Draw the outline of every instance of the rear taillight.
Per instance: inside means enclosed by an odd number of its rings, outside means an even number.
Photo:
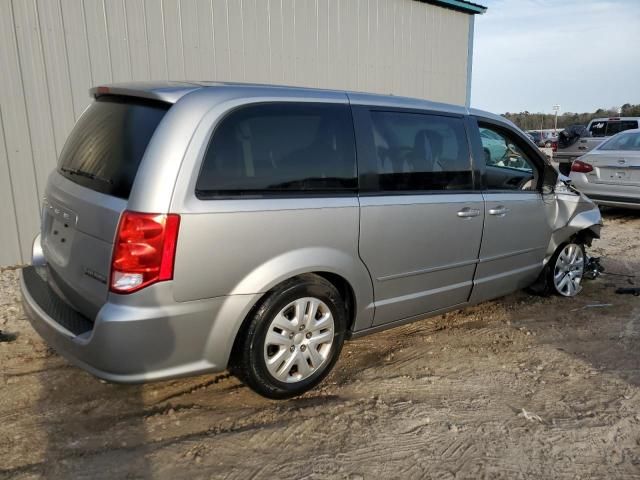
[[[588,173],[592,171],[593,171],[593,166],[590,164],[579,160],[575,160],[572,164],[571,167],[571,171],[573,172],[584,173]]]
[[[178,214],[151,214],[125,211],[122,216],[118,227],[112,260],[110,280],[110,291],[117,293],[129,293],[139,290],[156,282],[169,280],[173,278],[174,261],[180,218]]]

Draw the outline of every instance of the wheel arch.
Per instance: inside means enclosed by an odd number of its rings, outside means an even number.
[[[225,323],[225,332],[230,343],[226,357],[230,359],[237,345],[238,339],[251,316],[269,293],[291,279],[304,274],[314,274],[323,278],[335,286],[347,306],[347,333],[369,327],[373,320],[373,286],[368,271],[357,254],[352,254],[331,248],[321,247],[295,250],[271,259],[256,268],[242,279],[234,288],[229,298],[247,295],[253,295],[252,303],[245,308],[241,316],[233,318],[218,317],[215,323]],[[211,335],[215,336],[216,324]]]
[[[269,294],[283,285],[302,275],[315,275],[325,280],[334,286],[339,293],[346,306],[347,324],[347,333],[351,332],[355,324],[357,307],[355,294],[352,286],[346,278],[334,272],[333,271],[311,271],[295,274],[281,281],[265,292],[255,301],[239,325],[234,335],[232,348],[230,349],[229,360],[230,362],[239,355],[238,347],[242,338],[243,332],[247,329],[252,317],[261,306]]]

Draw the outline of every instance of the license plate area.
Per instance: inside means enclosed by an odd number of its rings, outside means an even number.
[[[50,259],[60,266],[66,266],[69,260],[74,237],[77,218],[75,214],[69,210],[53,205],[49,202],[45,202],[43,214],[43,247]]]
[[[636,168],[604,167],[600,167],[598,174],[598,179],[600,183],[635,185],[640,185],[640,169]]]

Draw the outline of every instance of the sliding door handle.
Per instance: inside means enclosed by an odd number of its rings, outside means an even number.
[[[495,207],[488,210],[489,215],[500,216],[504,216],[511,210],[501,205],[496,207]]]
[[[466,218],[475,217],[479,216],[481,212],[477,209],[473,209],[468,207],[466,207],[461,210],[457,212],[457,216],[462,218]]]

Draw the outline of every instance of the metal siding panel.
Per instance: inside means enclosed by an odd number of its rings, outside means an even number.
[[[199,41],[199,31],[197,2],[191,0],[181,0],[180,5],[184,58],[185,78],[190,79],[203,79],[199,50],[200,46]]]
[[[327,87],[332,88],[340,88],[342,76],[345,72],[346,58],[346,50],[341,48],[341,38],[342,32],[340,26],[340,0],[333,2],[327,2],[329,31],[328,47],[329,53],[329,64],[327,67],[327,79],[328,77]]]
[[[214,52],[216,60],[216,78],[219,80],[229,80],[231,77],[231,52],[229,46],[230,38],[228,20],[228,6],[226,0],[212,0],[213,23],[214,41]]]
[[[284,63],[283,59],[284,43],[282,16],[281,0],[267,0],[268,12],[269,43],[270,47],[269,54],[269,60],[270,82],[275,83],[284,83]]]
[[[197,8],[198,16],[197,21],[198,33],[199,55],[200,69],[201,78],[212,80],[216,80],[216,60],[214,46],[213,13],[211,0],[197,0]]]
[[[92,77],[92,67],[90,58],[89,43],[85,13],[84,4],[80,4],[75,0],[60,0],[62,29],[64,37],[65,52],[69,78],[69,85],[73,108],[73,121],[77,120],[91,100],[87,90],[93,86],[95,81]],[[49,3],[47,0],[42,3]],[[102,63],[106,63],[103,58]]]
[[[404,64],[404,35],[403,14],[401,5],[398,1],[394,1],[393,4],[393,57],[393,66],[395,63],[395,68],[392,68],[393,79],[392,88],[393,93],[403,94],[403,82],[402,67]]]
[[[265,56],[266,50],[263,54],[262,49],[265,44],[264,39],[259,39],[257,33],[256,0],[241,0],[241,7],[242,31],[243,53],[243,67],[244,77],[247,82],[260,82],[260,62],[265,60]]]
[[[228,17],[227,15],[229,38],[230,68],[229,75],[229,79],[235,81],[243,81],[245,78],[245,71],[244,34],[243,30],[244,28],[242,14],[242,6],[241,1],[235,0],[228,0],[227,5]]]
[[[44,54],[43,54],[50,98],[51,114],[56,121],[52,122],[56,147],[55,158],[59,156],[67,136],[74,124],[75,118],[68,63],[61,9],[58,1],[44,0],[37,1],[40,29]],[[54,162],[48,165],[38,165],[44,167],[54,168]]]
[[[370,42],[369,17],[369,9],[368,0],[357,0],[357,15],[356,19],[357,25],[357,53],[356,74],[358,90],[371,91],[373,80],[370,76],[368,70],[369,66],[372,62],[372,58],[373,46]]]
[[[306,0],[301,2],[296,2],[295,7],[295,37],[294,41],[296,46],[296,75],[298,84],[308,86],[319,87],[317,71],[318,54],[316,30],[317,26],[316,9],[314,0]]]
[[[403,52],[403,94],[407,96],[414,96],[415,68],[415,47],[413,35],[412,24],[413,20],[414,6],[417,2],[413,1],[411,2],[406,2],[403,6],[404,45]]]
[[[270,56],[271,46],[269,31],[269,3],[263,0],[256,0],[255,9],[245,17],[255,24],[255,28],[249,28],[245,22],[245,39],[251,39],[251,44],[245,43],[245,52],[253,51],[253,72],[252,77],[256,82],[263,83],[269,83],[271,80],[271,76],[269,60]]]
[[[340,2],[340,11],[341,47],[345,52],[343,77],[341,83],[341,88],[353,90],[358,90],[358,77],[357,73],[358,63],[357,30],[354,26],[357,16],[357,4],[350,0]]]
[[[38,22],[38,14],[34,3],[17,1],[14,5],[14,20],[20,67],[30,135],[32,157],[28,160],[33,162],[35,172],[37,195],[38,199],[43,195],[49,171],[56,166],[56,150],[46,72],[44,62],[42,44]]]
[[[171,80],[186,80],[182,33],[181,14],[179,0],[162,0],[162,4],[164,13],[164,26],[168,72],[168,78]]]
[[[4,140],[3,145],[6,149],[7,165],[12,188],[15,214],[18,220],[17,235],[20,240],[20,256],[8,262],[15,263],[30,259],[31,240],[38,230],[40,222],[39,209],[39,199],[36,184],[24,93],[14,25],[14,13],[10,1],[0,2],[0,63],[3,67],[0,71],[0,100]]]
[[[12,189],[4,132],[4,128],[1,108],[0,110],[0,203],[3,207],[0,211],[0,223],[3,227],[0,230],[0,266],[22,263],[22,259],[18,234],[18,227]]]
[[[143,0],[125,0],[126,23],[128,38],[129,54],[131,69],[131,78],[134,80],[151,80],[150,71],[148,45],[146,26],[145,4]]]
[[[424,43],[424,31],[425,27],[424,23],[423,10],[420,5],[416,5],[411,14],[411,42],[413,54],[411,61],[410,75],[411,87],[411,95],[417,97],[424,97],[423,83],[421,80],[425,62],[425,53],[426,49]]]
[[[379,36],[378,43],[379,46],[378,53],[381,63],[380,67],[382,79],[381,83],[377,87],[381,93],[389,93],[393,92],[394,71],[393,67],[394,49],[394,23],[390,20],[394,7],[390,1],[382,0],[378,6],[378,32]]]
[[[425,46],[424,65],[422,72],[422,97],[429,98],[429,94],[431,86],[431,74],[433,67],[433,50],[432,46],[433,30],[433,13],[432,9],[424,9],[424,34],[423,41]]]
[[[317,75],[319,84],[323,86],[327,86],[329,82],[329,66],[330,62],[329,47],[329,37],[330,29],[328,13],[330,2],[322,1],[316,1],[317,15],[317,38],[318,60],[317,58],[318,71]]]
[[[284,84],[297,85],[295,31],[295,0],[282,0],[281,21],[282,19],[282,36],[283,40],[282,47],[283,76],[282,81]]]
[[[129,46],[126,16],[123,0],[112,0],[110,1],[105,1],[105,9],[107,34],[111,55],[111,65],[113,76],[113,81],[118,82],[128,81],[132,79],[131,64],[131,60],[129,52]]]
[[[154,0],[145,0],[145,17],[146,27],[149,58],[148,56],[150,78],[154,80],[163,80],[168,79],[168,71],[164,23],[164,14],[162,1]]]
[[[89,47],[89,54],[92,76],[93,86],[113,82],[111,51],[107,34],[106,17],[103,0],[84,0],[84,6],[86,26],[86,30]]]

